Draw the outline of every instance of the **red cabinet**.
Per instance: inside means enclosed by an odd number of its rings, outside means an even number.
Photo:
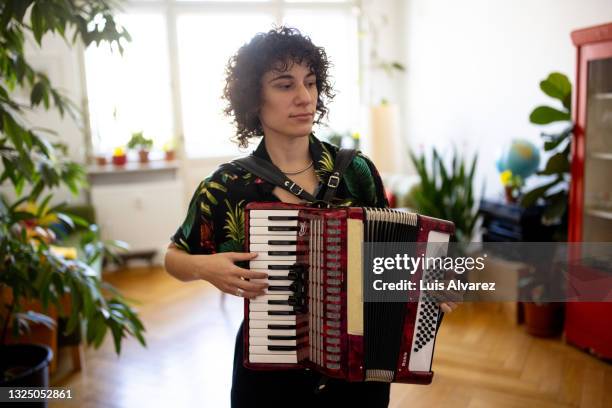
[[[571,38],[577,50],[577,70],[574,106],[574,120],[576,124],[572,149],[569,225],[569,240],[573,242],[612,242],[612,23],[571,32]],[[566,311],[565,335],[568,342],[603,357],[612,358],[612,303],[568,303]]]

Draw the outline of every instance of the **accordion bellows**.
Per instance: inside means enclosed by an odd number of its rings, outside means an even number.
[[[351,207],[341,208],[317,208],[281,203],[249,203],[245,209],[246,228],[245,243],[247,251],[258,253],[258,257],[250,262],[249,269],[268,273],[267,294],[251,300],[245,298],[244,343],[244,366],[250,369],[267,370],[282,370],[294,368],[310,368],[330,377],[353,381],[372,381],[429,384],[434,376],[431,367],[437,330],[441,314],[436,303],[424,293],[420,293],[417,301],[395,302],[364,302],[363,244],[367,242],[421,242],[424,253],[429,251],[428,242],[448,242],[454,231],[454,223],[399,210]],[[425,279],[430,270],[418,270],[415,277]]]

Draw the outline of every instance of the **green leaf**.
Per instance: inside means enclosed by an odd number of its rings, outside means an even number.
[[[31,104],[31,106],[37,106],[41,101],[46,90],[46,88],[44,84],[40,81],[34,85],[34,86],[31,92],[30,100]]]
[[[520,205],[526,208],[531,206],[535,204],[539,198],[542,198],[545,194],[547,190],[564,180],[559,177],[554,180],[548,183],[534,189],[524,194],[521,198]]]
[[[556,193],[549,197],[547,204],[542,216],[544,223],[548,224],[559,220],[563,216],[566,211],[568,203],[568,197],[566,191],[561,191]]]
[[[555,154],[549,158],[546,165],[544,170],[537,173],[543,175],[550,175],[562,173],[568,173],[570,170],[570,164],[567,155],[562,152]]]
[[[540,106],[535,108],[530,115],[530,119],[531,123],[544,125],[560,121],[567,121],[571,120],[569,112],[564,112],[551,107],[545,106]]]
[[[540,82],[540,89],[546,94],[551,97],[561,101],[566,109],[570,111],[571,103],[572,86],[567,76],[557,72],[549,74],[548,78]]]
[[[40,47],[42,38],[44,34],[44,18],[42,13],[40,9],[40,5],[36,2],[31,9],[31,16],[30,16],[32,31],[37,42]]]
[[[570,137],[573,131],[573,124],[558,134],[552,134],[542,133],[541,136],[542,138],[547,139],[544,144],[544,150],[549,151],[553,150],[559,146],[563,142],[570,139]]]

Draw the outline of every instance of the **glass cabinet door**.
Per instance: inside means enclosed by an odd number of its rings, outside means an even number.
[[[584,188],[583,241],[612,241],[612,58],[589,61],[588,74],[585,147],[586,153],[584,175]]]

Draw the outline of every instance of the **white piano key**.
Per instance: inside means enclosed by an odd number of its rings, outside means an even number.
[[[292,322],[291,324],[296,324],[296,315],[269,315],[268,312],[250,311],[249,314],[249,320],[263,320],[267,321],[272,324],[278,321],[288,321]]]
[[[264,295],[256,297],[257,298],[250,299],[249,303],[266,303],[270,300],[284,300],[284,301],[288,300],[290,295],[283,295],[267,294],[269,295]]]
[[[280,354],[296,354],[297,356],[297,351],[278,350],[268,350],[268,346],[264,345],[250,345],[249,348],[249,352],[253,354],[267,354],[271,355]]]
[[[255,260],[249,261],[249,269],[256,270],[271,270],[267,267],[270,265],[274,265],[291,266],[295,264],[295,261],[285,260],[276,260],[272,261],[268,260],[260,260],[259,259]],[[283,270],[279,269],[279,271],[289,271],[287,270]]]
[[[272,286],[288,286],[294,283],[294,281],[292,280],[279,280],[259,279],[251,279],[250,281],[254,283],[264,283],[268,284]]]
[[[266,219],[251,218],[249,224],[251,227],[270,226],[281,226],[296,227],[298,224],[298,220],[277,220],[279,221]]]
[[[268,227],[266,226],[250,226],[249,231],[249,235],[252,236],[258,235],[275,236],[283,236],[289,234],[295,234],[296,237],[297,235],[297,231],[270,231]]]
[[[297,346],[297,340],[271,340],[266,336],[255,336],[253,337],[249,337],[249,344],[252,346],[265,346],[269,345],[290,346]]]
[[[268,363],[291,364],[297,364],[298,362],[296,353],[292,354],[277,354],[273,355],[265,354],[249,354],[249,363]]]
[[[278,270],[258,269],[251,269],[253,268],[249,269],[254,272],[259,272],[267,274],[269,276],[279,277],[283,277],[288,278],[289,272],[288,270]]]
[[[257,252],[278,251],[297,251],[297,245],[270,245],[266,244],[249,244],[249,252]]]
[[[280,235],[272,237],[268,237],[264,235],[257,235],[249,237],[249,244],[268,244],[269,241],[293,241],[297,240],[297,234],[293,233],[295,234]]]
[[[262,252],[252,251],[250,252],[255,252],[258,254],[257,259],[261,260],[276,261],[274,260],[293,261],[294,264],[297,260],[297,256],[295,255],[270,255],[266,252]]]
[[[287,305],[278,305],[263,303],[250,303],[249,306],[249,310],[252,311],[267,311],[271,310],[282,311],[291,311],[293,310],[293,306]]]
[[[280,290],[282,291],[276,290],[270,290],[266,289],[265,288],[264,293],[269,294],[274,294],[291,295],[295,295],[295,292],[287,290]]]
[[[299,210],[288,210],[280,209],[278,210],[249,210],[249,214],[250,218],[267,218],[271,216],[298,216]]]
[[[255,336],[264,337],[277,335],[284,336],[296,336],[297,330],[293,329],[281,329],[253,328],[249,328],[249,337],[257,337]]]
[[[288,319],[283,320],[276,320],[272,321],[262,320],[249,320],[249,329],[268,329],[269,325],[295,326],[296,324],[295,318],[292,320]]]

